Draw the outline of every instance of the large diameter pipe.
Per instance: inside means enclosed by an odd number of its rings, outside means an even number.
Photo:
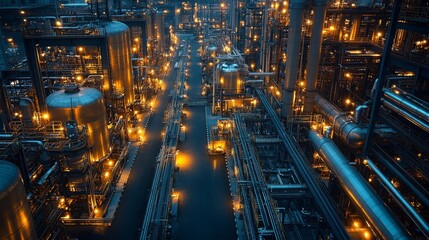
[[[398,204],[412,220],[428,239],[429,237],[429,225],[411,205],[401,194],[378,168],[370,159],[365,159],[364,162],[378,177],[383,185],[386,189],[394,198]]]
[[[306,84],[304,109],[303,114],[307,115],[311,113],[314,106],[316,87],[317,73],[318,75],[319,67],[320,55],[322,43],[322,33],[324,20],[326,12],[326,4],[327,0],[315,0],[314,12],[313,23],[310,42],[309,56],[307,68],[307,77]]]
[[[399,106],[389,101],[385,100],[382,102],[384,106],[388,107],[389,109],[400,115],[412,123],[416,126],[420,128],[429,133],[429,126],[428,122],[422,120]]]
[[[367,132],[367,128],[360,126],[353,121],[348,115],[341,111],[336,107],[328,101],[319,95],[316,94],[315,100],[316,104],[315,106],[316,110],[322,114],[333,126],[334,133],[340,136],[341,139],[346,142],[349,146],[357,148],[363,146]]]
[[[429,108],[428,108],[422,103],[420,99],[410,99],[407,97],[411,97],[409,94],[399,89],[395,89],[394,91],[388,89],[384,89],[384,97],[394,104],[423,119],[426,121],[429,121]]]
[[[304,12],[305,0],[290,0],[289,6],[290,16],[289,32],[288,34],[287,51],[286,72],[285,87],[283,93],[282,118],[286,118],[288,115],[292,115],[292,109],[294,101],[295,95],[295,88],[297,79],[299,58],[302,27]]]
[[[350,165],[348,161],[335,144],[330,138],[325,138],[313,131],[309,131],[309,137],[315,149],[323,159],[333,173],[337,176],[342,187],[353,202],[383,239],[393,239],[397,240],[410,239],[404,227],[386,206],[377,194],[355,168]]]

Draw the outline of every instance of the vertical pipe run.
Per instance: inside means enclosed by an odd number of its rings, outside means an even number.
[[[314,106],[315,99],[316,85],[317,76],[319,69],[320,54],[322,43],[322,33],[325,15],[326,13],[326,6],[327,0],[315,0],[314,12],[313,23],[310,42],[309,56],[307,68],[307,77],[306,84],[304,110],[303,115],[310,115]]]
[[[300,48],[300,43],[304,13],[305,0],[290,0],[289,10],[290,12],[290,20],[288,37],[287,50],[286,74],[285,85],[283,91],[282,118],[286,118],[288,115],[292,115],[292,109],[294,101],[295,93],[295,89],[297,77],[298,69],[299,58]]]

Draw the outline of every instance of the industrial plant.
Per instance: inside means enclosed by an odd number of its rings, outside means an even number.
[[[425,0],[192,0],[188,1],[120,0],[2,0],[0,7],[0,239],[191,239],[390,239],[429,239],[429,2]]]

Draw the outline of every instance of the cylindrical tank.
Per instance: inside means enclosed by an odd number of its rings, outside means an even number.
[[[108,136],[106,112],[102,95],[100,91],[92,88],[79,88],[75,86],[74,87],[70,87],[65,90],[61,90],[53,93],[47,97],[46,102],[50,116],[50,119],[54,121],[60,121],[64,124],[71,120],[75,120],[79,124],[86,125],[89,137],[88,139],[88,143],[91,148],[90,156],[91,161],[95,161],[107,155],[109,151],[109,140]]]
[[[32,121],[34,108],[34,104],[32,100],[29,98],[21,98],[19,101],[19,107],[21,111],[24,127],[32,127]]]
[[[218,81],[223,91],[228,94],[229,93],[239,93],[241,88],[241,83],[242,83],[238,64],[231,64],[223,63],[218,66],[218,70],[219,72],[217,76],[218,76]]]
[[[99,24],[105,28],[108,40],[108,48],[111,71],[110,73],[113,84],[116,91],[124,93],[125,105],[131,104],[134,98],[134,88],[132,72],[131,54],[130,39],[130,32],[128,26],[120,22],[114,21],[109,22],[104,22]],[[105,84],[109,85],[107,78]]]
[[[26,194],[19,170],[14,164],[6,161],[0,160],[0,235],[0,239],[6,239],[10,240],[21,239],[37,239],[37,233],[36,233],[29,205],[26,198]]]

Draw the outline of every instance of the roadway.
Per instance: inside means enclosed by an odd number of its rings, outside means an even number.
[[[184,109],[187,115],[186,119],[182,122],[186,129],[186,140],[179,144],[179,152],[176,159],[176,163],[179,168],[179,172],[175,175],[175,193],[179,195],[178,219],[173,221],[173,232],[172,239],[184,239],[188,240],[197,239],[237,239],[232,200],[231,193],[228,182],[228,176],[224,156],[208,156],[207,152],[206,119],[206,106],[200,106],[198,107],[189,107]],[[202,73],[200,64],[201,60],[197,52],[199,46],[196,40],[191,40],[191,58],[189,62],[188,93],[188,98],[200,98]]]

